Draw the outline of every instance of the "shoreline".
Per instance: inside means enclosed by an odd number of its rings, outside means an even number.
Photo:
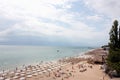
[[[23,46],[19,46],[15,47],[17,46],[11,47],[13,46],[5,47],[7,46],[3,47],[5,46],[2,47],[2,45],[0,49],[1,51],[1,55],[0,59],[1,61],[0,70],[3,70],[12,69],[12,70],[23,65],[27,65],[26,66],[30,64],[36,64],[40,62],[41,61],[47,62],[50,61],[58,61],[58,60],[66,57],[75,56],[79,54],[80,52],[84,52],[90,50],[90,48],[89,50],[86,46],[86,48],[78,47],[79,48],[75,47],[52,47],[54,46],[49,47],[45,46],[47,47],[36,46],[30,47]],[[56,51],[59,50],[59,52]],[[32,56],[33,54],[33,58]]]
[[[79,53],[72,56],[69,56],[61,58],[49,60],[45,60],[45,61],[44,60],[38,61],[33,62],[31,63],[32,62],[22,64],[21,62],[19,65],[10,65],[10,67],[0,66],[1,67],[0,71],[7,70],[13,70],[17,68],[15,67],[20,68],[24,65],[27,66],[32,65],[36,65],[40,63],[42,61],[42,62],[57,62],[62,59],[73,57],[74,57],[78,56],[83,55],[87,52],[92,50],[93,49],[85,51]]]
[[[59,62],[59,60],[61,60],[69,58],[74,57],[74,58],[79,57],[81,58],[87,56],[86,53],[87,53],[96,49],[97,48],[89,50],[88,50],[84,52],[78,53],[77,55],[66,57],[61,58],[53,60],[46,61],[42,61],[42,62],[46,63],[44,62]],[[32,65],[36,65],[40,63],[41,61],[37,62],[39,61],[32,63],[28,63],[17,65],[19,66],[13,65],[15,67],[8,67],[10,68],[6,67],[1,67],[1,70],[0,71],[11,70],[15,70],[16,68],[20,68],[24,65],[27,66]]]

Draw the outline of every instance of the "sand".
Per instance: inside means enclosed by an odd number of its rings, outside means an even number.
[[[103,70],[100,69],[100,65],[97,65],[93,64],[95,65],[89,64],[88,63],[84,61],[82,62],[81,62],[77,64],[71,65],[73,64],[69,64],[63,67],[61,67],[61,71],[59,68],[55,70],[54,69],[54,73],[53,75],[53,72],[50,73],[50,76],[48,76],[49,74],[48,73],[44,73],[43,76],[42,74],[40,78],[40,76],[36,76],[35,78],[35,76],[28,80],[110,80],[110,78],[106,75],[105,74],[103,71]],[[80,68],[79,69],[79,65],[83,65],[83,69],[82,67]],[[65,74],[60,74],[63,72]],[[56,72],[56,76],[54,75],[55,74]]]

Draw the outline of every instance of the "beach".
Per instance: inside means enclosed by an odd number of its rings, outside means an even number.
[[[100,68],[103,66],[100,64],[96,64],[92,62],[90,64],[90,60],[93,59],[93,60],[97,59],[95,57],[99,55],[94,53],[96,53],[96,52],[100,54],[107,54],[107,52],[105,53],[106,52],[102,49],[94,49],[96,50],[89,51],[83,55],[75,57],[71,57],[62,59],[57,61],[43,62],[38,63],[40,64],[32,65],[27,65],[26,67],[24,64],[22,68],[17,68],[17,66],[15,70],[10,70],[4,71],[4,70],[0,72],[0,80],[114,80],[112,79],[110,79],[108,75],[104,73],[104,69]],[[119,80],[120,79],[113,79],[115,80]]]

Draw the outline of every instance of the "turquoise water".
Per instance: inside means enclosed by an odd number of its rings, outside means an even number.
[[[37,63],[41,61],[49,61],[56,60],[66,57],[74,56],[82,53],[91,49],[92,48],[80,47],[58,47],[42,46],[13,46],[1,45],[0,48],[0,70],[1,70],[9,68],[14,68],[18,66],[23,66],[21,65],[28,64]]]

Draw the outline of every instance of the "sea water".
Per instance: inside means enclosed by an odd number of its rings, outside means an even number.
[[[1,45],[0,48],[0,70],[8,69],[13,68],[27,64],[38,63],[41,61],[48,61],[57,60],[62,58],[74,56],[79,54],[83,54],[82,53],[92,49],[93,48],[83,47],[57,47],[53,46],[55,47],[51,46],[17,46],[5,45]]]

